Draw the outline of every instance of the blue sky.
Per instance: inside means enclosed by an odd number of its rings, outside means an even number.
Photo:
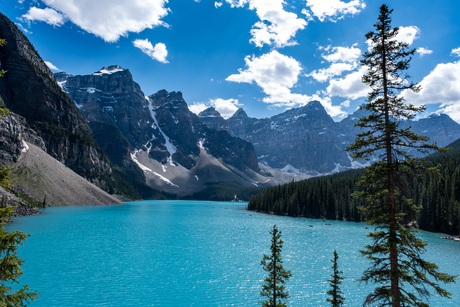
[[[414,104],[426,104],[429,112],[445,112],[460,123],[460,20],[458,16],[460,0],[393,0],[389,1],[365,0],[123,0],[7,0],[0,2],[0,11],[20,26],[42,57],[53,69],[75,74],[91,74],[104,66],[119,65],[130,70],[146,95],[152,94],[161,89],[182,92],[191,110],[197,112],[208,106],[215,106],[224,117],[229,117],[238,107],[243,107],[250,117],[267,117],[307,103],[312,100],[319,100],[334,119],[339,120],[355,110],[363,102],[369,89],[360,82],[364,69],[359,64],[360,54],[368,48],[364,35],[372,30],[379,12],[379,6],[384,3],[393,9],[393,26],[401,27],[399,38],[418,50],[412,61],[409,73],[415,82],[420,82],[422,89],[418,94],[404,93],[407,101]]]

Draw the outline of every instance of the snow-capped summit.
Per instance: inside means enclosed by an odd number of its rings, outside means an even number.
[[[114,73],[124,71],[126,71],[127,70],[118,65],[110,65],[109,67],[105,67],[101,68],[98,72],[93,73],[93,75],[94,75],[113,74]]]

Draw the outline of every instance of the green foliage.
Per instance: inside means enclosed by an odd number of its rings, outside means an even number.
[[[363,170],[355,170],[298,182],[294,182],[277,187],[273,187],[251,197],[248,207],[249,210],[293,216],[302,216],[312,218],[325,218],[335,220],[360,221],[364,218],[358,208],[365,206],[365,200],[360,198],[352,198],[351,194],[356,190],[356,185],[363,174]],[[421,177],[408,178],[406,184],[412,188],[404,192],[406,197],[412,199],[414,204],[422,208],[416,217],[416,224],[423,230],[451,234],[455,235],[460,234],[460,140],[448,145],[451,149],[446,152],[429,156],[425,159],[429,166],[439,165],[437,172],[429,172],[427,176]]]
[[[338,269],[338,258],[339,258],[337,253],[334,249],[334,258],[330,261],[334,264],[332,266],[333,272],[333,273],[330,280],[328,280],[332,289],[327,292],[327,293],[330,297],[329,296],[326,300],[334,307],[338,307],[343,306],[345,298],[343,297],[343,293],[340,288],[340,284],[341,284],[344,277],[342,276],[343,272]]]
[[[285,289],[285,284],[292,275],[290,270],[285,270],[283,266],[283,261],[281,257],[283,242],[281,239],[281,232],[277,228],[275,224],[270,232],[272,237],[270,250],[272,251],[270,255],[264,255],[261,264],[263,268],[268,274],[264,281],[260,295],[267,298],[267,300],[258,302],[263,306],[271,307],[286,306],[286,302],[289,297],[288,293]]]
[[[1,166],[0,167],[0,186],[5,187],[3,188],[9,189],[11,188],[14,181],[14,180],[11,176],[11,172],[14,168],[13,167],[9,167],[5,165]]]
[[[364,219],[356,207],[365,203],[363,200],[351,198],[351,194],[355,189],[355,185],[357,181],[362,174],[362,170],[353,170],[328,176],[314,178],[298,182],[293,182],[280,186],[270,188],[258,194],[251,197],[248,206],[249,210],[282,215],[297,216],[312,218],[324,218],[334,220],[361,221]]]
[[[7,42],[6,41],[5,39],[1,39],[0,37],[0,47],[1,47],[5,46]],[[0,77],[5,76],[3,75],[7,72],[4,70],[0,70]]]
[[[375,226],[375,231],[368,235],[373,242],[360,252],[371,261],[371,266],[364,271],[361,281],[378,284],[373,292],[366,297],[365,305],[394,306],[424,306],[423,299],[427,299],[430,294],[426,287],[431,286],[439,296],[447,297],[451,295],[439,286],[438,282],[450,283],[455,281],[455,277],[438,271],[436,265],[422,259],[426,244],[415,236],[414,222],[420,208],[406,196],[410,179],[421,176],[429,170],[423,161],[414,158],[406,151],[410,149],[426,154],[430,150],[442,150],[435,145],[426,143],[427,137],[415,134],[408,128],[400,128],[399,121],[412,119],[425,108],[405,104],[403,97],[398,94],[404,90],[419,91],[418,86],[408,81],[405,72],[409,67],[411,57],[416,49],[408,50],[408,44],[395,41],[399,28],[391,28],[391,12],[386,5],[381,5],[378,21],[375,25],[375,32],[370,32],[365,36],[371,43],[372,49],[364,54],[361,63],[368,68],[368,72],[363,78],[363,82],[369,85],[372,89],[368,96],[368,102],[363,107],[370,114],[361,118],[356,125],[362,129],[354,143],[346,149],[352,152],[353,159],[369,159],[376,156],[379,160],[366,168],[364,175],[359,184],[363,189],[354,193],[355,197],[366,199],[366,204],[362,208],[368,223]]]
[[[8,232],[3,226],[5,222],[9,217],[14,209],[10,207],[8,208],[0,208],[0,290],[0,306],[24,306],[38,297],[38,293],[29,291],[28,285],[23,285],[18,291],[15,285],[19,284],[18,278],[23,274],[21,267],[24,261],[18,258],[17,253],[17,247],[23,244],[22,242],[27,239],[28,235],[18,231]]]

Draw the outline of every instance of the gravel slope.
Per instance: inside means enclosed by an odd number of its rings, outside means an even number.
[[[29,196],[40,202],[46,198],[46,204],[51,205],[97,205],[122,204],[123,202],[92,184],[58,161],[39,148],[27,142],[19,159],[15,166],[14,176],[17,178],[17,186]]]

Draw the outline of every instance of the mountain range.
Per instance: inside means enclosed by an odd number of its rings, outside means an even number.
[[[0,105],[9,109],[11,113],[0,120],[0,154],[3,164],[16,166],[16,174],[19,178],[16,189],[17,194],[26,195],[36,202],[53,204],[82,202],[86,204],[119,203],[111,194],[123,199],[183,197],[197,193],[213,185],[252,187],[265,187],[362,166],[351,161],[344,149],[352,142],[357,131],[354,125],[361,115],[359,110],[340,122],[335,122],[318,101],[313,101],[302,107],[291,109],[270,118],[251,118],[240,108],[230,119],[225,119],[212,107],[196,115],[190,111],[181,93],[162,90],[150,95],[145,95],[128,70],[117,65],[105,67],[92,74],[75,76],[62,72],[53,74],[21,31],[5,16],[0,14],[0,36],[9,42],[0,52],[0,68],[8,71],[0,80]],[[442,146],[460,138],[460,125],[445,114],[401,124],[413,127],[414,132],[427,135]],[[74,195],[87,195],[79,199]]]
[[[226,120],[212,107],[208,108],[199,114],[200,120],[211,128],[219,130],[224,130],[253,144],[260,163],[286,172],[303,173],[314,175],[320,175],[338,172],[348,169],[363,167],[366,161],[352,161],[345,150],[348,145],[352,143],[359,130],[355,125],[360,117],[364,116],[364,111],[359,109],[355,112],[339,122],[335,122],[327,113],[319,101],[312,101],[303,107],[291,109],[270,118],[257,119],[248,117],[243,109],[239,109],[233,116]],[[445,146],[460,138],[460,125],[445,114],[434,115],[415,121],[405,121],[400,123],[402,128],[411,127],[415,133],[428,136],[432,142],[436,142],[440,146]]]

